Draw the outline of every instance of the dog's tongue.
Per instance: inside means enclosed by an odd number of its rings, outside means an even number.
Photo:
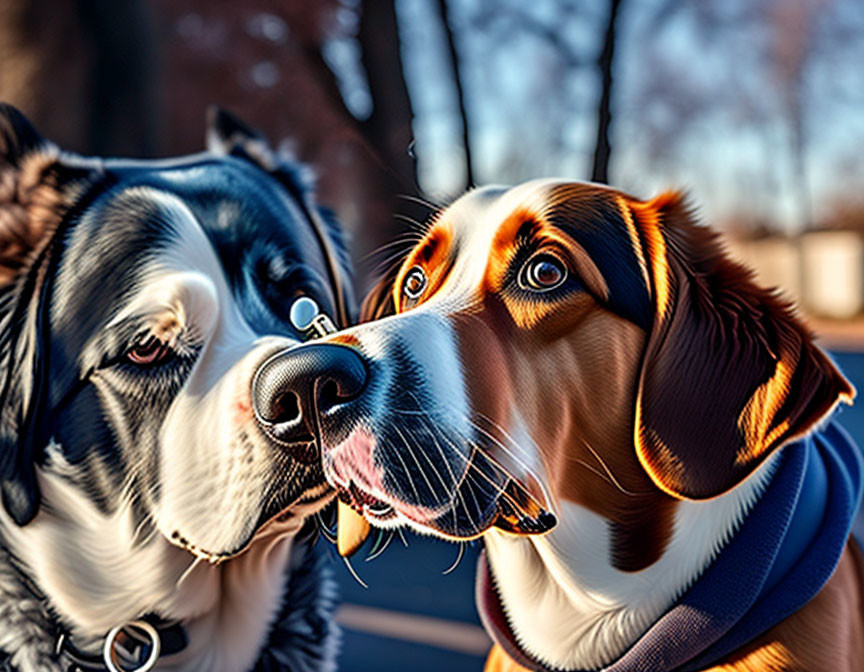
[[[357,551],[366,539],[371,527],[364,517],[356,512],[340,499],[338,503],[337,528],[337,548],[340,555],[345,558]]]

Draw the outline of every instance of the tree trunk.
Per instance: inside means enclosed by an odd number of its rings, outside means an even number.
[[[475,181],[470,140],[469,123],[462,80],[462,71],[460,58],[456,47],[447,0],[436,0],[441,23],[446,39],[448,52],[452,68],[452,72],[459,113],[459,118],[465,161],[465,187],[468,188],[475,185]]]
[[[608,17],[602,50],[598,58],[598,65],[601,76],[601,92],[597,115],[597,132],[591,177],[592,182],[608,183],[608,172],[611,153],[611,146],[609,138],[609,132],[612,118],[611,109],[611,97],[613,89],[613,64],[615,44],[615,30],[621,0],[610,0]]]
[[[413,114],[409,95],[403,72],[401,56],[400,39],[394,0],[362,0],[358,39],[373,105],[372,113],[363,125],[367,139],[380,153],[400,182],[416,185],[416,169],[410,150],[413,137],[412,126]]]
[[[92,46],[90,136],[92,151],[99,155],[153,156],[156,143],[156,116],[159,106],[154,98],[153,74],[150,59],[153,50],[149,17],[145,8],[139,0],[79,0],[79,12],[83,34]]]

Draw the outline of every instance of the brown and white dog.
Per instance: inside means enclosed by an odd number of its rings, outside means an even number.
[[[754,285],[750,272],[727,258],[713,232],[696,224],[681,195],[666,194],[647,202],[599,185],[543,180],[514,187],[472,190],[438,215],[418,244],[366,301],[366,323],[328,338],[331,347],[349,347],[366,361],[366,386],[319,416],[327,479],[342,490],[342,501],[365,518],[361,524],[342,508],[341,550],[348,552],[362,541],[368,524],[387,529],[403,525],[453,540],[483,536],[492,581],[481,563],[481,602],[507,617],[495,639],[527,667],[548,670],[597,670],[850,671],[864,659],[861,556],[844,523],[820,591],[795,613],[763,630],[751,625],[749,642],[694,668],[698,656],[676,660],[677,649],[661,662],[620,663],[707,573],[726,547],[734,546],[748,520],[778,497],[783,448],[812,433],[841,400],[850,404],[855,391],[776,294]],[[806,522],[806,510],[825,512],[833,481],[808,485],[786,534],[787,542],[773,561],[781,583],[817,535],[821,518]],[[523,669],[496,645],[486,670]],[[719,595],[738,589],[726,579],[712,589]],[[860,464],[852,456],[849,483],[860,478]],[[756,532],[755,539],[774,535],[773,523]],[[858,505],[854,487],[843,516]],[[752,564],[745,551],[741,582]],[[765,598],[765,586],[747,599]]]

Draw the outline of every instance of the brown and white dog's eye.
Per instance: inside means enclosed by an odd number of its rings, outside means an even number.
[[[525,289],[536,291],[548,291],[559,287],[565,280],[567,276],[566,268],[560,260],[551,255],[544,254],[533,257],[523,267],[519,277],[520,285]]]
[[[428,282],[427,277],[423,269],[418,266],[414,266],[406,274],[403,284],[403,292],[406,298],[413,300],[417,299],[422,295],[426,288]]]
[[[126,353],[127,360],[136,365],[143,366],[158,364],[168,360],[174,354],[169,345],[152,334],[147,334],[139,339]]]

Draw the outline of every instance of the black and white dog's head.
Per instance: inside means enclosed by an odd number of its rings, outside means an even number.
[[[126,561],[122,550],[159,539],[160,548],[179,546],[214,562],[243,552],[267,522],[297,530],[301,518],[331,497],[308,434],[276,437],[256,419],[250,393],[253,376],[265,359],[301,340],[288,319],[291,303],[299,294],[313,298],[327,314],[336,314],[336,300],[326,250],[337,250],[340,282],[347,278],[346,257],[337,226],[324,214],[326,242],[308,220],[314,206],[298,167],[270,150],[262,138],[221,112],[211,118],[207,153],[170,161],[93,160],[65,154],[43,139],[14,108],[0,107],[0,437],[3,540],[17,555],[26,543],[40,565],[33,570],[46,592],[74,568],[93,573],[99,551],[114,546],[117,562]],[[71,531],[58,542],[64,523]]]

